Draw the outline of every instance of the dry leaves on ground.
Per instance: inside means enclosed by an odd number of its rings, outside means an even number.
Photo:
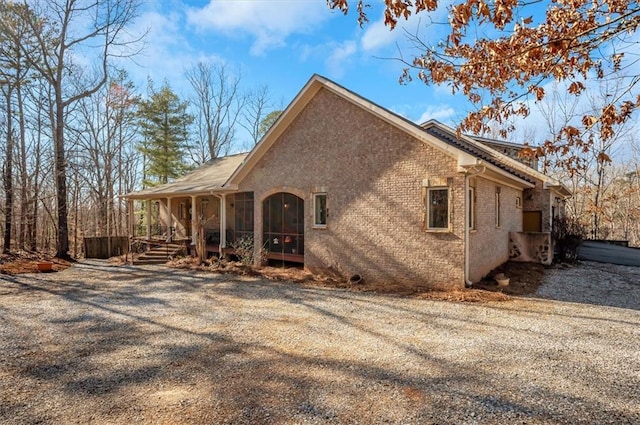
[[[12,275],[26,273],[36,273],[40,272],[38,267],[39,263],[48,262],[52,263],[51,271],[57,271],[64,270],[72,265],[72,263],[66,260],[40,253],[20,252],[15,253],[5,254],[0,255],[0,274],[10,274]]]
[[[355,284],[343,279],[313,274],[307,270],[300,267],[278,267],[266,266],[258,269],[231,261],[207,261],[203,263],[194,258],[181,258],[168,262],[169,266],[177,268],[255,276],[277,281],[290,282],[307,286],[345,289],[356,292],[372,292],[390,295],[411,296],[426,299],[459,302],[480,302],[507,301],[511,299],[510,294],[515,296],[533,294],[541,284],[544,274],[545,266],[539,264],[507,262],[492,272],[491,277],[495,273],[502,272],[511,277],[511,286],[506,288],[498,287],[492,278],[482,282],[473,288],[453,291],[436,291],[430,290],[418,282],[414,285],[404,284],[372,283],[365,281]]]
[[[203,263],[196,258],[185,257],[171,260],[167,263],[170,267],[226,274],[246,275],[309,286],[346,289],[357,292],[372,292],[403,296],[413,296],[425,299],[460,302],[477,302],[508,301],[513,296],[524,296],[534,294],[543,281],[545,271],[548,267],[540,264],[508,262],[495,269],[484,279],[472,288],[454,291],[432,291],[417,283],[413,285],[404,285],[362,282],[355,284],[342,279],[314,274],[300,267],[278,267],[266,266],[258,269],[238,262],[209,260]],[[0,256],[0,273],[11,274],[38,273],[38,263],[45,261],[51,262],[53,271],[63,270],[73,265],[68,261],[38,253],[19,252]],[[499,273],[503,273],[511,279],[508,287],[499,287],[492,277]],[[115,264],[127,264],[122,257],[115,257],[110,261]]]

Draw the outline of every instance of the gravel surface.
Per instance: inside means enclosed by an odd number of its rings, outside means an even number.
[[[575,268],[550,270],[538,298],[520,299],[499,303],[456,303],[315,288],[258,279],[154,267],[114,267],[105,262],[86,261],[60,273],[0,276],[0,424],[114,423],[291,424],[493,424],[516,423],[539,424],[640,424],[640,269],[587,263]]]

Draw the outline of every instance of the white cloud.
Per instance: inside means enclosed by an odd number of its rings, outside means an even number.
[[[367,52],[377,52],[391,45],[400,44],[403,51],[407,47],[411,45],[410,36],[418,35],[421,40],[427,42],[437,41],[443,34],[439,31],[432,30],[439,27],[427,27],[427,22],[447,22],[446,17],[446,6],[442,6],[434,12],[422,12],[418,14],[409,15],[409,19],[399,18],[397,22],[396,27],[392,30],[384,24],[384,15],[382,14],[380,19],[366,24],[365,31],[361,39],[361,48]]]
[[[347,40],[344,42],[336,46],[326,60],[325,64],[330,74],[330,78],[341,78],[344,74],[345,71],[344,66],[348,63],[350,58],[357,52],[357,43],[352,40]]]
[[[427,107],[427,108],[416,122],[419,124],[421,124],[432,119],[434,119],[446,124],[448,124],[451,119],[455,117],[458,113],[454,108],[449,105],[443,104],[438,105],[431,105]]]
[[[187,97],[191,89],[184,76],[185,70],[200,61],[207,62],[219,62],[223,61],[220,57],[210,53],[197,50],[188,39],[188,34],[184,30],[184,15],[175,12],[171,13],[148,10],[139,17],[132,25],[132,29],[139,32],[148,31],[142,52],[133,58],[134,66],[132,60],[124,58],[116,59],[120,66],[127,69],[130,78],[136,85],[140,91],[144,93],[147,85],[147,78],[151,77],[157,89],[167,80],[172,88],[180,97]]]
[[[268,49],[283,46],[289,35],[299,33],[308,33],[319,23],[331,17],[324,0],[300,1],[282,1],[278,2],[262,0],[239,0],[235,1],[219,0],[212,0],[202,8],[192,8],[187,10],[188,23],[203,31],[210,29],[224,32],[229,36],[250,35],[256,39],[251,49],[252,54],[259,55]]]
[[[187,40],[182,36],[180,15],[168,13],[161,14],[154,11],[150,11],[141,15],[133,26],[138,29],[142,28],[148,30],[143,51],[133,59],[138,66],[133,67],[128,66],[130,77],[139,85],[146,85],[146,79],[149,75],[159,87],[165,78],[170,82],[182,79],[185,65],[193,62],[192,51]]]
[[[363,50],[369,52],[378,50],[394,43],[403,35],[403,32],[396,29],[392,31],[388,27],[384,25],[384,19],[379,20],[367,25],[365,32],[361,39],[361,46]]]

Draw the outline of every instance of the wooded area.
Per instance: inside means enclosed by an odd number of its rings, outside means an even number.
[[[242,89],[240,76],[219,63],[198,63],[185,73],[193,92],[178,96],[166,81],[158,91],[150,80],[145,94],[130,81],[125,71],[114,67],[115,59],[139,54],[144,32],[132,35],[128,26],[137,15],[139,0],[68,0],[15,2],[10,0],[0,0],[0,91],[2,98],[0,109],[0,161],[3,165],[0,220],[3,230],[3,252],[21,250],[50,252],[62,257],[83,255],[83,237],[127,235],[126,205],[117,196],[148,185],[161,183],[181,175],[200,164],[235,150],[247,150],[253,146],[240,146],[236,131],[241,126],[251,130],[252,144],[265,132],[261,125],[269,113],[278,113],[270,99],[268,87]],[[172,157],[161,161],[158,148],[171,147]],[[169,125],[161,128],[155,124],[167,117]]]
[[[2,166],[2,189],[0,195],[0,224],[3,230],[3,252],[26,250],[56,253],[57,257],[83,256],[83,237],[127,235],[126,204],[117,196],[143,187],[168,181],[213,158],[253,147],[281,112],[271,100],[268,86],[243,88],[241,76],[222,64],[203,62],[190,65],[184,74],[192,89],[190,93],[176,94],[166,80],[158,90],[151,80],[146,88],[135,87],[124,70],[114,68],[115,59],[140,54],[144,32],[133,34],[126,28],[138,14],[138,0],[37,0],[22,2],[0,0],[0,162]],[[559,176],[575,194],[568,202],[569,213],[587,228],[592,238],[626,239],[634,246],[640,245],[640,146],[633,121],[628,119],[635,106],[621,100],[632,93],[629,81],[637,81],[638,74],[620,74],[622,57],[613,55],[599,67],[610,65],[612,78],[600,81],[591,91],[581,88],[578,93],[590,92],[591,101],[578,103],[574,98],[540,92],[529,74],[527,87],[548,124],[548,135],[527,134],[526,125],[506,134],[502,129],[514,126],[508,112],[502,121],[498,110],[474,118],[490,120],[474,127],[473,121],[464,121],[465,129],[477,129],[483,136],[508,137],[512,142],[530,142],[530,152],[540,156],[546,172]],[[463,81],[429,79],[428,73],[440,69],[419,60],[410,64],[424,82],[457,84]],[[585,142],[579,142],[570,130],[576,121],[584,123],[579,133]],[[561,80],[558,87],[575,91],[574,81]],[[237,133],[241,129],[249,134],[248,145],[242,145]],[[171,158],[159,158],[158,149],[172,151]],[[481,19],[474,8],[468,20]],[[542,82],[554,76],[538,72]],[[342,9],[348,2],[329,2]],[[637,23],[637,9],[628,15]],[[451,34],[460,35],[460,23]],[[624,26],[626,30],[635,31],[636,26]],[[448,41],[455,44],[461,40],[454,37]],[[458,68],[452,75],[461,78]],[[608,98],[621,101],[616,106]],[[631,108],[626,114],[621,105]]]

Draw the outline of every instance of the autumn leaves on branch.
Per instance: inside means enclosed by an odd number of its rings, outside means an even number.
[[[449,30],[446,38],[437,43],[413,39],[423,52],[407,63],[400,82],[410,81],[413,75],[427,84],[448,84],[453,92],[465,95],[477,107],[460,124],[459,131],[482,134],[499,124],[503,138],[513,127],[511,118],[528,116],[530,101],[539,102],[545,98],[545,84],[555,79],[573,96],[582,96],[590,81],[618,78],[625,81],[623,89],[606,101],[601,109],[584,116],[578,123],[564,127],[541,147],[529,150],[528,154],[542,156],[551,153],[570,154],[572,149],[590,150],[596,137],[604,141],[614,136],[617,127],[626,122],[640,102],[636,86],[639,80],[637,69],[631,69],[636,60],[637,42],[636,32],[640,23],[640,4],[631,0],[558,0],[554,1],[482,0],[460,0],[448,7]],[[406,19],[413,14],[434,12],[439,6],[437,0],[384,0],[384,22],[393,31],[399,19]],[[359,0],[357,4],[358,22],[363,26],[367,21],[367,3]],[[347,13],[349,8],[348,0],[327,0],[328,7]]]

